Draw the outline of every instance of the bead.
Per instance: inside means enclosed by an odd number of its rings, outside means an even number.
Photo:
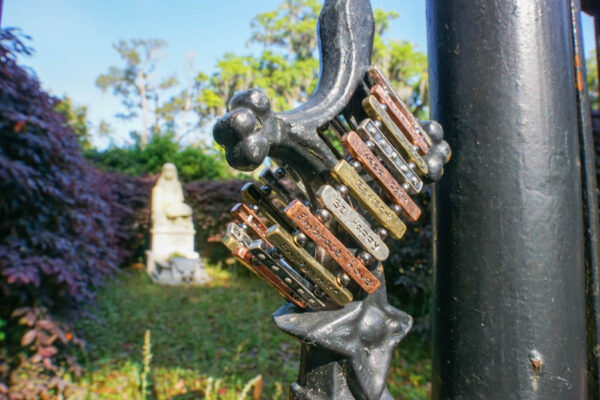
[[[359,255],[359,259],[366,265],[369,265],[373,260],[373,256],[369,253],[365,252],[363,252]]]
[[[345,196],[347,195],[349,191],[347,187],[345,185],[341,185],[337,188],[341,195]]]
[[[301,247],[302,247],[306,244],[308,240],[307,236],[303,233],[301,232],[299,232],[294,235],[294,240],[297,245]]]
[[[380,236],[382,240],[386,240],[389,236],[389,232],[386,229],[382,228],[377,231],[377,232],[379,236]]]
[[[346,273],[340,272],[337,276],[338,283],[343,286],[347,286],[351,281],[351,279]]]
[[[262,185],[260,189],[266,196],[269,196],[272,192],[272,191],[271,187],[267,185]]]
[[[284,177],[285,175],[285,170],[281,168],[278,168],[278,169],[274,171],[274,174],[277,179],[280,179]]]
[[[321,222],[326,223],[331,220],[331,215],[329,211],[324,209],[320,209],[317,213],[318,216],[321,221]]]

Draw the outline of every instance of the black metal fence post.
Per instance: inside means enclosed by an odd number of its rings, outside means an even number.
[[[433,399],[587,399],[584,239],[579,123],[570,2],[543,0],[428,0],[429,45],[432,117],[442,123],[455,155],[436,191],[434,344]]]
[[[600,380],[598,375],[600,371],[600,260],[600,225],[596,176],[597,171],[594,139],[592,129],[591,106],[588,94],[587,82],[586,57],[584,52],[581,14],[583,6],[591,7],[594,11],[596,27],[598,27],[598,14],[600,2],[596,1],[581,2],[577,0],[571,0],[572,25],[576,74],[577,100],[579,116],[579,128],[583,205],[583,221],[585,245],[586,286],[587,314],[587,349],[588,371],[588,399],[593,400],[598,400],[600,396]],[[590,7],[583,10],[590,13]]]

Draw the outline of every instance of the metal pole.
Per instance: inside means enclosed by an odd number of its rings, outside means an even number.
[[[432,117],[442,123],[455,156],[446,169],[446,175],[436,189],[435,210],[435,286],[433,372],[433,399],[587,399],[584,239],[579,125],[570,2],[543,0],[428,0],[429,43]]]
[[[600,347],[600,227],[596,177],[596,159],[591,120],[591,107],[588,94],[586,64],[584,51],[581,18],[582,3],[578,0],[571,0],[573,37],[574,41],[579,125],[581,167],[583,202],[583,221],[585,244],[587,299],[587,343],[589,400],[596,400],[600,398],[600,381],[598,377],[600,369],[600,360],[598,354]],[[598,33],[598,11],[600,10],[596,3],[595,10],[595,17],[596,33]]]

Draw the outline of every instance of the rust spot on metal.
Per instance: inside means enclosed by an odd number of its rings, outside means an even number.
[[[575,65],[577,73],[577,89],[578,91],[582,91],[584,86],[583,81],[584,83],[582,69],[582,64],[581,56],[579,53],[575,58]]]
[[[541,355],[538,351],[534,350],[532,350],[529,354],[529,358],[531,365],[531,366],[534,371],[534,372],[539,373],[543,365],[543,360]]]
[[[536,350],[530,350],[528,357],[530,364],[531,369],[533,374],[530,378],[532,383],[532,387],[534,391],[538,391],[539,381],[540,377],[539,376],[543,366],[544,362],[541,354]]]

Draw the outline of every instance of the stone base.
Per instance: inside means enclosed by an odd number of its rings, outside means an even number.
[[[198,254],[194,250],[194,238],[195,232],[194,230],[182,229],[176,228],[178,229],[152,229],[152,235],[151,250],[156,260],[162,261],[177,257],[192,259],[198,258]]]
[[[147,260],[147,271],[151,278],[157,283],[169,285],[202,285],[211,282],[212,278],[208,275],[204,268],[204,263],[198,256],[194,258],[185,258],[175,257],[166,261],[158,261],[150,250],[146,252]]]

